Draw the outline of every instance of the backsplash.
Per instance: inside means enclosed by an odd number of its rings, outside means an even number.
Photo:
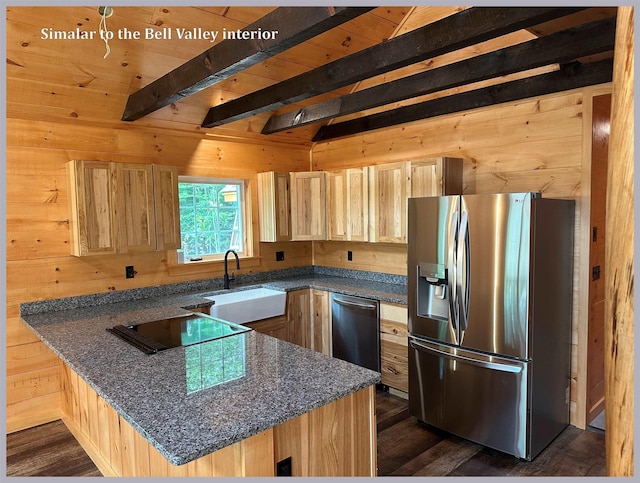
[[[333,276],[347,278],[353,278],[375,282],[389,283],[403,285],[407,284],[407,279],[406,275],[399,275],[377,272],[372,272],[359,270],[335,268],[336,267],[313,266],[313,275]]]
[[[53,311],[67,310],[142,299],[166,296],[185,293],[195,293],[219,290],[223,289],[223,278],[218,278],[147,287],[49,300],[29,302],[20,304],[20,315],[30,315]],[[308,266],[304,267],[296,267],[279,270],[236,275],[235,285],[258,284],[287,278],[316,276],[349,278],[368,281],[402,285],[406,285],[406,276],[320,266]]]

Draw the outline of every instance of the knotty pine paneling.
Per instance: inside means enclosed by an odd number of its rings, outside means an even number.
[[[6,408],[6,430],[7,434],[56,420],[62,418],[62,413],[60,409],[60,391],[56,391],[42,396],[32,397],[13,403],[7,403]],[[42,373],[37,377],[43,378]],[[38,383],[36,379],[35,383]]]
[[[105,45],[97,36],[93,40],[69,41],[41,38],[41,29],[45,26],[55,30],[68,30],[69,24],[84,30],[97,30],[100,19],[95,7],[82,6],[58,8],[34,7],[7,7],[7,118],[65,120],[79,123],[96,122],[119,122],[128,95],[145,86],[222,41],[221,35],[213,43],[206,39],[179,39],[174,30],[178,28],[190,29],[203,26],[219,32],[244,28],[274,8],[246,7],[221,8],[183,7],[144,7],[118,6],[107,22],[108,29],[115,33],[124,29],[144,33],[145,29],[174,32],[172,38],[152,39],[126,39],[114,38],[110,43],[111,54],[105,58]],[[309,40],[302,46],[292,48],[219,82],[216,86],[180,100],[136,121],[136,125],[196,132],[209,107],[241,96],[365,48],[389,38],[407,11],[407,7],[379,7],[351,21]],[[269,113],[214,129],[217,134],[246,138],[265,137],[259,134]],[[284,142],[310,146],[313,128],[303,128],[269,136]],[[299,108],[305,104],[293,104],[285,109]]]
[[[406,275],[407,267],[406,245],[376,243],[333,241],[314,241],[314,265],[386,273],[402,275]],[[353,260],[348,262],[347,251],[353,251]]]
[[[589,226],[581,222],[581,209],[588,209],[590,194],[582,191],[584,186],[590,187],[590,170],[585,168],[590,162],[590,155],[585,152],[586,135],[591,132],[590,110],[586,107],[594,94],[610,90],[610,83],[593,88],[581,89],[409,123],[392,128],[317,144],[312,148],[312,169],[325,171],[440,156],[464,158],[463,193],[539,191],[546,197],[566,198],[576,200],[574,256],[574,301],[572,337],[571,423],[583,428],[587,381],[582,356],[587,350],[583,334],[587,327],[588,297],[583,289],[590,275],[584,261],[588,254],[582,241],[591,236]],[[385,254],[376,253],[379,249],[377,245],[334,242],[314,242],[314,264],[353,269],[376,270],[387,273],[406,274],[406,245],[380,247]],[[353,250],[353,263],[346,260],[346,250]]]
[[[57,355],[46,346],[36,342],[24,344],[19,346],[7,347],[6,353],[7,367],[7,376],[11,376],[32,371],[32,370],[45,367],[57,367],[59,362]]]
[[[26,302],[220,277],[223,273],[223,262],[208,263],[197,270],[170,270],[168,252],[82,257],[70,256],[69,207],[65,163],[73,159],[82,159],[169,165],[177,166],[180,175],[243,178],[255,183],[257,172],[269,170],[292,171],[309,169],[308,148],[277,144],[237,143],[202,135],[155,132],[129,124],[119,128],[81,125],[8,118],[7,123],[6,176],[7,180],[6,320],[7,350],[7,423],[11,430],[21,429],[21,424],[42,423],[47,414],[58,417],[51,407],[51,395],[60,391],[56,368],[51,366],[51,353],[19,318],[19,304]],[[311,243],[284,242],[276,244],[256,244],[253,261],[235,272],[239,274],[310,265],[312,260]],[[253,230],[257,234],[257,200],[252,186]],[[138,273],[134,279],[125,279],[124,272],[125,265],[134,265]],[[275,262],[275,249],[285,250],[285,261]]]

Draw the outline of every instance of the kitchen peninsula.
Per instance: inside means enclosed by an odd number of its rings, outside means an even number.
[[[64,420],[104,475],[139,476],[274,476],[278,470],[286,473],[288,465],[293,476],[374,476],[376,472],[374,393],[380,374],[253,331],[212,341],[147,355],[109,333],[106,329],[119,324],[141,323],[184,314],[212,302],[196,295],[175,295],[33,314],[22,314],[23,321],[60,357],[62,388],[61,407]]]

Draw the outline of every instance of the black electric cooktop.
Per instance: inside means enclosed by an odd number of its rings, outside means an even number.
[[[192,313],[192,314],[168,318],[139,324],[119,325],[105,329],[146,353],[150,354],[175,347],[186,346],[222,338],[252,330],[247,327],[229,322],[201,313]]]

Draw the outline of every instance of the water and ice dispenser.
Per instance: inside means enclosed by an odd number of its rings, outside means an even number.
[[[417,267],[417,316],[444,320],[448,320],[449,314],[449,300],[448,271],[444,264],[439,264],[420,262]]]

